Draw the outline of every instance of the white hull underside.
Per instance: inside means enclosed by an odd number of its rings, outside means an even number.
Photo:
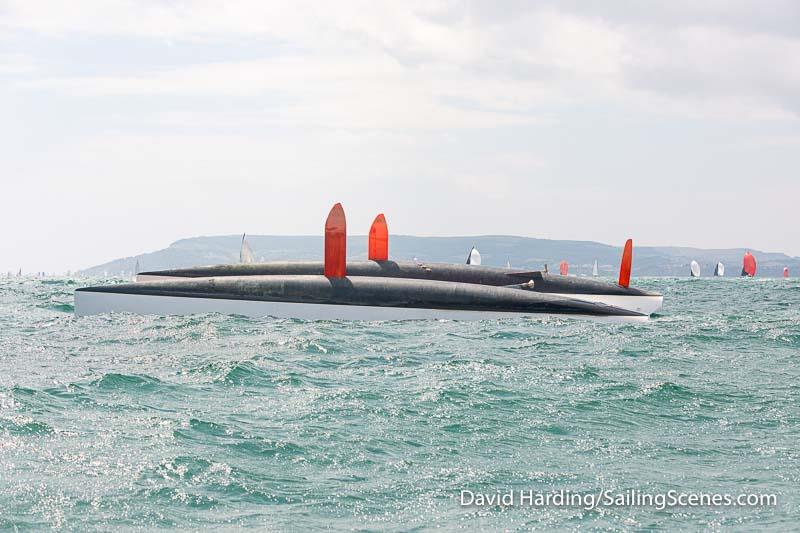
[[[558,296],[592,302],[600,303],[635,312],[650,315],[660,310],[663,304],[663,295],[641,296],[615,295],[593,294],[570,294],[548,293]]]
[[[457,320],[489,320],[527,316],[556,316],[536,313],[477,311],[442,309],[320,304],[205,298],[141,295],[99,292],[77,291],[75,295],[75,315],[80,316],[113,313],[129,313],[164,316],[215,313],[259,317],[294,318],[308,320],[358,320],[369,321],[438,319]],[[648,316],[616,316],[556,315],[566,317],[574,316],[608,322],[638,322],[647,320]]]

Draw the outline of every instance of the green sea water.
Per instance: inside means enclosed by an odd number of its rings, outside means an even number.
[[[0,279],[0,529],[39,530],[259,529],[272,531],[343,530],[425,531],[430,530],[796,530],[800,523],[800,284],[796,279],[639,279],[635,285],[665,294],[665,309],[646,324],[608,324],[569,318],[532,318],[495,321],[319,322],[213,315],[170,317],[115,315],[74,318],[73,289],[99,281]],[[599,492],[775,494],[778,504],[747,507],[695,506],[612,506],[460,505],[462,490],[488,494],[512,491],[583,494]]]

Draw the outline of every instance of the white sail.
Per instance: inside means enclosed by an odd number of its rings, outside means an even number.
[[[246,238],[246,234],[243,234],[242,239],[240,251],[240,263],[249,264],[254,263],[252,252],[247,242]]]
[[[691,273],[691,277],[700,277],[700,267],[698,263],[694,260],[691,263],[690,267]]]
[[[512,267],[510,263],[510,260],[507,260],[507,264],[506,267],[507,269],[511,269]]]
[[[598,263],[595,259],[592,271],[592,275],[593,277],[597,277],[598,275]]]
[[[467,259],[466,264],[471,265],[481,265],[481,256],[477,249],[473,246]]]
[[[718,262],[715,268],[714,275],[715,276],[720,277],[724,276],[725,268],[723,263],[719,262]]]

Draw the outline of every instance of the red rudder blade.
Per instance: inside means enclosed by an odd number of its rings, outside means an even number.
[[[569,275],[568,274],[569,269],[569,265],[567,261],[566,260],[562,260],[560,264],[560,275],[565,276]]]
[[[377,215],[373,222],[369,232],[368,253],[369,260],[378,261],[384,261],[388,260],[388,228],[384,214]]]
[[[346,276],[346,220],[344,211],[340,203],[336,203],[330,211],[325,224],[325,237],[324,250],[325,254],[324,275],[331,278],[341,278]]]
[[[632,239],[628,239],[625,244],[622,257],[620,268],[618,284],[623,287],[628,288],[630,284],[630,280],[632,267]]]

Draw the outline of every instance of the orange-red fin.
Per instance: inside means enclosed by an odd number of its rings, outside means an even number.
[[[324,244],[325,252],[324,276],[332,278],[342,278],[346,276],[346,220],[344,211],[340,203],[336,203],[330,211],[325,224],[325,242]]]
[[[630,280],[632,267],[632,252],[633,246],[632,239],[628,239],[625,244],[622,256],[620,268],[618,284],[623,287],[628,288],[630,284]]]
[[[378,261],[384,261],[388,260],[388,228],[384,214],[381,213],[375,217],[369,232],[368,253],[369,260]]]

